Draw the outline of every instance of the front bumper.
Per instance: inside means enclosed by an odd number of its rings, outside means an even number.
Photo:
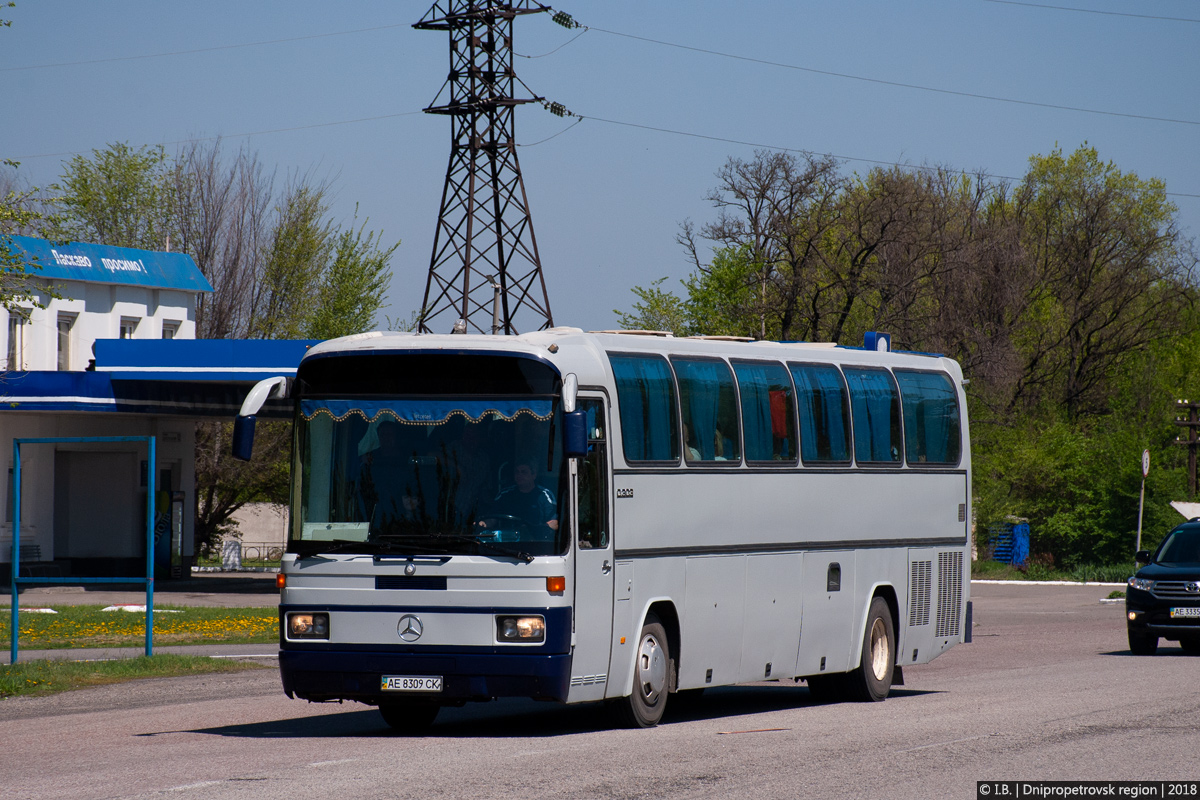
[[[1171,640],[1178,640],[1182,637],[1200,637],[1200,617],[1171,617],[1171,608],[1191,608],[1200,607],[1200,601],[1190,598],[1160,598],[1151,593],[1129,587],[1127,590],[1126,615],[1129,631],[1157,636]],[[1129,618],[1132,612],[1133,618]]]
[[[347,699],[372,704],[394,700],[419,700],[451,704],[504,697],[522,697],[565,702],[569,688],[571,668],[571,655],[418,654],[357,650],[280,651],[280,668],[284,691],[290,697],[319,701]],[[381,691],[382,676],[442,675],[443,689],[440,693],[414,694]]]

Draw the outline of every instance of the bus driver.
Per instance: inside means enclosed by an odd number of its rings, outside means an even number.
[[[492,515],[513,517],[525,523],[533,532],[541,529],[556,532],[559,526],[556,500],[552,492],[536,483],[537,467],[535,457],[526,457],[517,462],[513,471],[514,486],[502,490],[493,503],[491,509]]]

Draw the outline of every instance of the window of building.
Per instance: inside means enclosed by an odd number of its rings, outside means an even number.
[[[615,376],[618,397],[623,448],[626,461],[678,461],[679,453],[678,426],[674,383],[669,365],[664,358],[657,356],[623,355],[610,355],[610,362]]]
[[[72,331],[76,316],[72,314],[59,314],[57,321],[57,370],[62,371],[67,371],[71,369],[71,345]]]
[[[140,319],[131,317],[122,317],[120,321],[119,336],[120,339],[130,339],[134,338]]]
[[[27,329],[27,320],[24,314],[18,309],[10,309],[8,315],[7,338],[7,355],[5,369],[12,370],[24,370],[25,341],[25,333]]]
[[[176,321],[164,321],[162,325],[162,330],[161,339],[172,339],[176,337],[180,327],[180,323]]]

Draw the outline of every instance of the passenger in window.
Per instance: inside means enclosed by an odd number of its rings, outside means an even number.
[[[727,450],[727,444],[731,444],[723,434],[720,428],[714,429],[714,460],[719,461],[723,461],[728,460],[727,452],[732,452],[732,446]]]
[[[683,426],[685,449],[685,459],[690,462],[702,460],[702,455],[691,432],[689,425],[685,422]]]

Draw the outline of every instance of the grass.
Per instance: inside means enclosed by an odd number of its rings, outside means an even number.
[[[39,649],[140,646],[145,642],[145,612],[101,611],[102,606],[58,606],[56,614],[21,612],[19,618],[19,643],[22,648]],[[155,605],[153,641],[155,645],[184,645],[269,643],[278,642],[278,613],[275,607],[252,608],[172,607]],[[11,609],[0,609],[0,643],[10,639]]]
[[[90,687],[148,678],[185,676],[189,675],[233,672],[264,667],[252,663],[195,656],[161,655],[107,661],[81,662],[40,660],[0,666],[0,699],[21,696],[41,696]]]
[[[1041,565],[1035,564],[1023,569],[1004,563],[980,559],[972,564],[972,578],[992,580],[1008,580],[1067,581],[1080,582],[1123,583],[1136,571],[1132,559],[1128,565],[1121,564],[1111,565],[1081,565],[1068,570],[1064,569],[1054,569]]]

